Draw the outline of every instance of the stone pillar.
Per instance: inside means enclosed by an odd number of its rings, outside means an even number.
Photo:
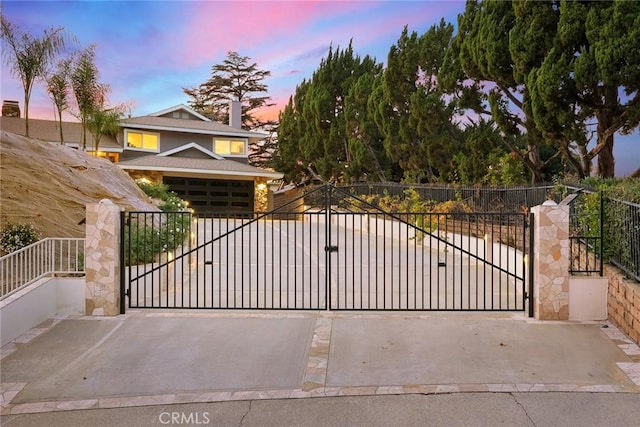
[[[108,199],[104,199],[97,203],[87,204],[86,211],[85,271],[86,275],[85,314],[99,316],[114,316],[120,314],[120,272],[119,268],[120,244],[120,214],[121,208]]]
[[[569,205],[558,205],[552,201],[547,201],[542,205],[531,208],[534,215],[534,249],[533,254],[534,300],[534,318],[541,320],[569,320]]]

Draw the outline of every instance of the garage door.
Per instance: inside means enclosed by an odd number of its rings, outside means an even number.
[[[200,214],[214,212],[252,212],[254,207],[254,181],[215,180],[195,178],[169,177],[164,177],[163,182],[180,197],[189,202],[189,206],[194,209],[195,212]]]

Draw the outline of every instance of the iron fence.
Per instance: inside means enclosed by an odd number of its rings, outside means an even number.
[[[193,216],[186,213],[150,212],[122,212],[124,225],[122,255],[128,264],[122,271],[122,302],[127,297],[131,308],[328,310],[523,310],[526,301],[525,274],[528,216],[522,213],[393,213],[385,212],[337,188],[327,185],[313,190],[302,199],[293,201],[273,211],[242,215],[221,213]]]
[[[46,238],[0,258],[0,300],[44,277],[64,274],[75,275],[83,275],[85,270],[84,263],[85,239],[81,238]]]
[[[434,184],[371,183],[350,185],[343,188],[353,194],[403,197],[410,188],[417,192],[423,199],[438,202],[453,200],[463,201],[476,212],[523,212],[548,200],[570,204],[570,260],[569,273],[574,274],[603,274],[603,263],[606,258],[639,281],[640,249],[638,211],[637,206],[627,202],[611,201],[610,208],[605,210],[604,202],[607,198],[579,185],[567,184],[551,184],[534,187],[490,187],[446,186]],[[625,242],[622,246],[615,242]]]
[[[640,282],[640,204],[637,204],[605,197],[604,206],[604,210],[606,214],[605,250],[605,254],[608,260],[622,270],[629,276]]]
[[[408,189],[414,189],[422,199],[440,202],[455,200],[464,202],[477,212],[522,212],[531,207],[538,205],[551,198],[558,200],[561,196],[557,193],[555,185],[545,185],[534,187],[491,187],[469,186],[455,186],[435,184],[369,183],[346,185],[341,188],[353,194],[373,196],[372,195],[382,196],[386,195],[403,197]],[[568,187],[571,191],[573,187]]]
[[[569,273],[573,275],[590,275],[594,274],[603,275],[603,234],[604,220],[603,197],[601,193],[585,192],[581,190],[567,197],[562,203],[570,205],[569,220]]]

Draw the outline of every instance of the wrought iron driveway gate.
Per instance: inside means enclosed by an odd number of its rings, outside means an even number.
[[[123,212],[122,251],[122,296],[131,308],[323,310],[461,310],[524,311],[527,294],[525,279],[529,243],[528,215],[515,213],[394,213],[386,212],[337,187],[325,184],[273,211],[265,213],[193,216],[189,213]]]

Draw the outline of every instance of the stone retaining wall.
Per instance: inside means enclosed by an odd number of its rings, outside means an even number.
[[[613,323],[637,343],[640,344],[640,285],[624,278],[622,271],[610,265],[605,265],[604,270],[604,274],[609,278],[608,297],[608,312],[609,320]]]

